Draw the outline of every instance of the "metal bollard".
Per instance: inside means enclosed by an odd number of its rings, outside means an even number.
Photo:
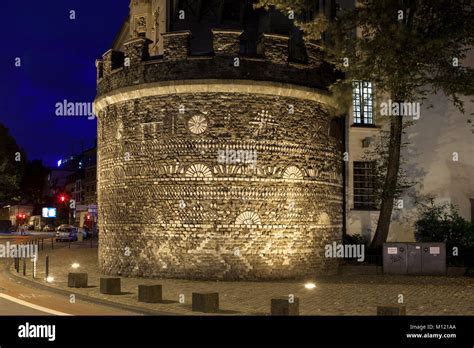
[[[19,272],[20,267],[19,264],[19,258],[17,258],[19,257],[15,258],[15,269],[18,274]]]
[[[33,261],[32,272],[32,278],[34,279],[36,278],[37,262],[37,257],[36,257],[31,261]]]
[[[46,256],[45,263],[45,278],[48,278],[49,276],[49,256]]]
[[[27,259],[23,258],[23,276],[26,276],[26,260]]]

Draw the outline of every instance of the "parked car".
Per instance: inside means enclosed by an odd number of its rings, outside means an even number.
[[[79,232],[82,233],[83,239],[86,239],[90,237],[89,228],[87,227],[81,227],[83,228],[79,228]]]
[[[69,224],[62,224],[56,228],[56,231],[58,231],[62,230],[66,228],[73,228],[75,227]]]
[[[74,226],[68,225],[61,225],[58,229],[56,233],[56,241],[76,241],[78,240],[77,233],[78,235],[78,230]]]
[[[20,235],[26,235],[28,230],[28,225],[20,225],[18,228],[18,233],[19,231]]]
[[[54,232],[56,230],[54,226],[50,225],[45,225],[43,228],[43,232]]]

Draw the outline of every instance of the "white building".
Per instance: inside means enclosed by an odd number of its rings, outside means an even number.
[[[433,196],[437,203],[446,202],[455,204],[464,218],[469,221],[474,220],[474,129],[467,121],[474,110],[473,97],[463,97],[465,114],[461,113],[444,94],[430,95],[421,106],[419,119],[415,120],[411,117],[405,117],[414,121],[414,125],[406,129],[403,141],[410,143],[402,151],[402,157],[405,162],[402,166],[407,175],[407,180],[418,183],[401,196],[403,209],[394,209],[388,241],[414,241],[414,225],[417,215],[413,193],[417,196]],[[370,181],[370,164],[364,156],[364,139],[376,138],[383,127],[387,125],[387,116],[380,116],[382,99],[375,97],[377,86],[367,82],[360,90],[355,89],[354,94],[360,94],[360,106],[352,107],[346,121],[346,147],[349,157],[346,167],[346,229],[348,234],[361,234],[366,237],[373,236],[377,226],[378,212],[373,205],[372,189],[364,188]],[[474,52],[471,52],[467,59],[459,64],[474,66]],[[373,106],[368,104],[373,100]],[[364,109],[364,102],[368,106]],[[427,107],[432,104],[432,108]]]

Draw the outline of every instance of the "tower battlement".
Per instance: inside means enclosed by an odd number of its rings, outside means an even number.
[[[134,38],[124,43],[124,52],[109,50],[104,54],[102,59],[97,61],[98,96],[116,89],[140,84],[176,80],[214,79],[222,79],[268,81],[294,84],[326,90],[328,86],[334,79],[335,74],[333,69],[324,61],[324,54],[322,49],[318,44],[311,42],[306,42],[306,51],[308,59],[303,62],[295,62],[290,59],[289,36],[270,34],[263,34],[259,41],[257,55],[250,56],[240,53],[240,39],[244,31],[215,29],[213,33],[213,52],[206,55],[191,55],[190,42],[193,34],[189,31],[171,32],[162,34],[163,44],[163,55],[157,56],[150,56],[149,47],[152,41],[143,37]]]

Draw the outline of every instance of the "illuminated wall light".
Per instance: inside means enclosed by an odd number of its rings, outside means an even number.
[[[49,277],[46,278],[46,280],[49,284],[50,283],[54,282],[54,277],[49,276]]]
[[[313,283],[306,283],[305,286],[305,288],[311,290],[316,288],[316,285]]]
[[[74,269],[76,269],[80,267],[80,264],[76,263],[73,263],[71,267]]]

